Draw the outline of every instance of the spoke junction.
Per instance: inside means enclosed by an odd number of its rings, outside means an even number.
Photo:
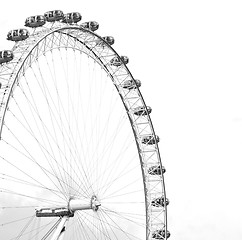
[[[74,198],[70,198],[69,202],[68,202],[67,206],[59,207],[61,206],[56,207],[42,208],[37,208],[36,211],[36,217],[73,217],[76,210],[77,211],[86,210],[90,210],[97,211],[101,205],[101,203],[100,203],[95,195],[93,195],[90,200],[88,204],[87,201],[86,201],[79,199]]]
[[[59,207],[39,208],[36,209],[36,217],[60,217],[60,221],[58,223],[51,231],[53,234],[51,240],[56,240],[60,239],[64,236],[66,225],[70,217],[74,217],[74,214],[76,211],[89,210],[97,211],[101,205],[101,203],[100,203],[95,195],[93,195],[89,201],[89,203],[87,203],[87,201],[75,198],[70,198],[69,202],[68,202],[67,206]]]

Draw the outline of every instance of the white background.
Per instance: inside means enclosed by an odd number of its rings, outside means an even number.
[[[163,163],[167,170],[165,175],[167,195],[170,200],[168,208],[168,227],[171,234],[171,239],[188,240],[199,240],[210,239],[217,240],[230,239],[237,240],[242,239],[242,167],[242,73],[242,1],[230,0],[205,0],[201,1],[189,0],[152,0],[148,1],[140,0],[122,0],[118,1],[104,0],[72,1],[48,0],[32,1],[28,0],[18,1],[1,1],[0,30],[1,28],[0,49],[10,49],[14,45],[6,40],[7,31],[24,26],[25,18],[51,10],[59,9],[65,12],[77,11],[81,13],[84,21],[94,20],[99,22],[101,28],[96,32],[102,36],[107,35],[113,35],[116,41],[114,47],[120,55],[127,55],[130,59],[129,67],[134,77],[142,81],[141,91],[148,105],[152,107],[153,111],[151,115],[156,133],[160,136],[161,140],[159,144]]]

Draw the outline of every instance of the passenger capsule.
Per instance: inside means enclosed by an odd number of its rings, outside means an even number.
[[[155,166],[151,166],[148,170],[148,173],[151,175],[161,175],[161,166],[159,165],[153,165]],[[166,171],[165,167],[162,166],[162,173],[164,174]]]
[[[126,80],[122,85],[123,88],[131,90],[132,89],[134,89],[141,86],[141,81],[137,79],[133,80],[133,79],[131,80]]]
[[[152,233],[152,238],[156,239],[163,240],[170,237],[170,233],[169,231],[165,232],[164,228],[163,230],[157,230]]]
[[[70,13],[64,14],[64,16],[62,20],[63,23],[75,23],[79,22],[82,18],[81,14],[78,12],[74,12]]]
[[[64,15],[63,11],[59,10],[52,10],[54,11],[49,11],[45,13],[44,14],[44,15],[46,19],[46,21],[50,22],[59,21],[62,19],[63,19]]]
[[[11,61],[12,60],[14,56],[12,51],[8,50],[3,50],[5,51],[0,51],[0,64]]]
[[[155,207],[160,207],[160,206],[164,207],[166,204],[166,206],[169,205],[169,199],[166,198],[166,199],[162,196],[163,197],[156,198],[152,200],[151,205]]]
[[[27,18],[25,22],[25,26],[34,28],[42,26],[46,23],[46,20],[44,16],[42,15],[35,15],[37,16],[32,16]]]
[[[110,60],[110,64],[113,66],[116,66],[117,67],[122,65],[123,63],[126,64],[129,62],[129,58],[127,56],[123,56],[117,57],[117,56],[115,57]]]
[[[113,37],[111,36],[106,36],[102,38],[110,45],[113,45],[115,41]]]
[[[79,25],[82,27],[90,30],[94,32],[95,31],[99,28],[99,24],[95,21],[88,21],[90,22],[85,22]]]
[[[154,145],[152,144],[158,143],[160,139],[159,140],[159,136],[155,135],[157,136],[150,135],[146,135],[148,136],[143,136],[142,141],[143,144]]]
[[[150,114],[152,110],[151,107],[147,106],[146,107],[144,106],[140,106],[135,108],[134,107],[133,111],[135,115],[142,116]]]
[[[7,40],[13,41],[18,42],[16,41],[21,41],[27,39],[29,37],[29,33],[27,29],[15,29],[17,30],[12,30],[8,32],[7,36]]]

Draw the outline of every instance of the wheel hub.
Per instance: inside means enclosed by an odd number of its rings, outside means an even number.
[[[73,212],[77,211],[78,210],[86,210],[91,209],[95,211],[97,211],[101,204],[97,199],[96,195],[92,196],[90,201],[91,202],[87,203],[80,199],[71,198],[69,201],[68,205],[68,209]]]
[[[62,216],[72,217],[74,216],[74,212],[77,211],[86,210],[90,210],[97,211],[101,205],[101,203],[100,203],[95,195],[93,195],[89,201],[89,202],[86,200],[74,198],[70,198],[67,207],[56,207],[44,208],[40,208],[36,209],[36,216],[39,217],[64,217]]]

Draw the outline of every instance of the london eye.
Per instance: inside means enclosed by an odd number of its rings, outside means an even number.
[[[64,14],[61,10],[53,10],[40,15],[28,17],[23,28],[10,30],[6,39],[13,42],[13,49],[0,50],[0,200],[0,235],[2,239],[9,240],[45,239],[56,240],[82,239],[91,240],[97,239],[164,240],[171,236],[167,228],[167,206],[170,202],[166,196],[164,179],[165,169],[161,161],[158,144],[160,138],[155,132],[151,119],[152,108],[146,104],[140,91],[141,81],[133,77],[128,67],[129,58],[125,55],[119,55],[113,47],[115,41],[113,36],[99,36],[96,32],[100,26],[96,21],[82,22],[82,15],[77,12]]]

